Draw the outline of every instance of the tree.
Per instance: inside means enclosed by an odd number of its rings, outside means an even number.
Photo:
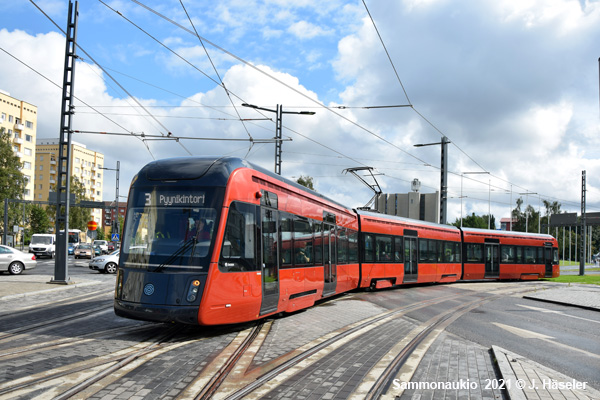
[[[4,203],[5,199],[22,199],[26,184],[26,180],[25,175],[21,172],[22,164],[18,156],[16,156],[10,143],[11,138],[4,128],[0,128],[0,224],[4,222]],[[19,204],[9,203],[8,222],[8,227],[18,224],[22,218],[22,208]]]
[[[74,207],[70,204],[69,213],[69,229],[78,229],[84,231],[87,229],[87,224],[91,219],[91,211],[89,208],[79,207]],[[75,194],[75,204],[89,199],[85,197],[85,186],[77,178],[72,176],[70,182],[70,192]],[[48,215],[52,221],[55,221],[56,215],[56,206],[49,206],[46,210]]]
[[[44,208],[43,208],[34,204],[31,208],[29,213],[30,217],[29,223],[31,233],[46,233],[52,229],[52,225],[48,216]]]
[[[462,226],[465,227],[484,229],[488,229],[488,221],[489,215],[478,216],[473,213],[469,216],[463,218],[462,222]],[[490,229],[495,229],[495,218],[492,214],[490,222]],[[459,227],[461,226],[461,222],[458,217],[452,225]]]
[[[305,176],[301,175],[297,180],[296,182],[299,184],[312,190],[316,190],[314,188],[313,182],[313,178],[309,176]]]

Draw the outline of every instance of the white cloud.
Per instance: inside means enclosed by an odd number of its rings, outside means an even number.
[[[294,35],[298,38],[303,40],[308,39],[312,39],[319,36],[325,36],[333,34],[333,30],[324,28],[320,26],[318,26],[306,21],[299,21],[294,23],[289,27],[288,31]]]

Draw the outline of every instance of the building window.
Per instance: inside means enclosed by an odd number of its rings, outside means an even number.
[[[43,161],[44,160],[44,156],[42,155],[40,155],[39,158],[40,161]]]
[[[42,171],[43,169],[43,165],[39,165],[39,170]],[[40,176],[42,176],[41,174]]]
[[[8,118],[9,123],[15,122],[14,121],[14,117],[11,115],[9,115]]]
[[[31,168],[31,163],[26,161],[23,164],[23,169],[25,169],[30,170]]]
[[[25,148],[24,150],[24,154],[27,156],[31,156],[32,154],[32,149],[28,148]]]
[[[33,140],[33,139],[32,135],[30,135],[26,134],[25,136],[25,140],[28,142],[32,142]]]
[[[25,125],[26,125],[27,128],[32,129],[33,129],[33,123],[30,121],[26,121]]]
[[[0,121],[5,121],[7,116],[7,115],[6,113],[2,113],[1,116]]]

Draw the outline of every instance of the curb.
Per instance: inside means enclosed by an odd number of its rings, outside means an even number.
[[[69,284],[67,285],[62,285],[59,287],[48,289],[29,292],[22,293],[3,296],[0,297],[0,301],[12,300],[14,299],[23,298],[36,295],[48,293],[80,287],[92,286],[104,283],[100,281],[88,281],[86,282]]]

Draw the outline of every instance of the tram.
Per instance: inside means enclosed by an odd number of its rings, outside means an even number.
[[[557,240],[548,235],[466,229],[351,209],[300,185],[238,158],[187,157],[154,161],[142,168],[131,182],[115,291],[114,310],[118,316],[150,321],[208,325],[238,323],[310,307],[318,300],[359,288],[377,289],[410,283],[443,282],[477,279],[535,279],[547,276],[559,276]]]

